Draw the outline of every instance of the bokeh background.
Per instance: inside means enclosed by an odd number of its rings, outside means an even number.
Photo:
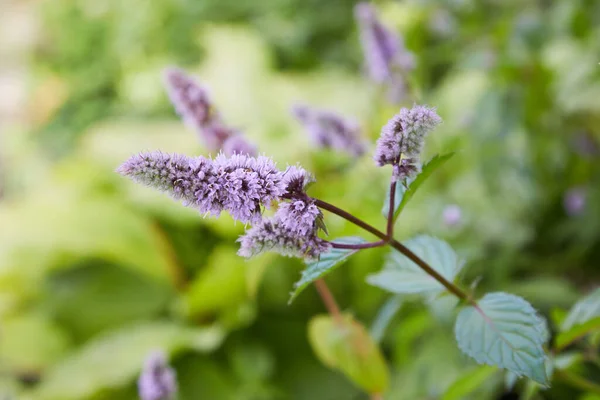
[[[193,154],[208,154],[177,118],[162,87],[161,72],[165,66],[178,65],[199,77],[209,88],[223,117],[282,165],[300,163],[318,177],[311,193],[382,227],[381,207],[389,171],[376,168],[368,155],[352,163],[346,155],[315,149],[288,110],[297,101],[325,107],[358,119],[372,144],[385,121],[397,112],[364,77],[362,54],[353,15],[354,0],[103,0],[0,0],[0,399],[61,400],[136,399],[135,382],[145,356],[155,347],[165,350],[177,372],[181,399],[366,399],[344,376],[321,365],[308,345],[306,325],[311,316],[325,311],[310,287],[289,307],[288,296],[302,268],[302,262],[268,254],[247,262],[236,255],[236,238],[244,229],[229,218],[210,219],[113,173],[122,160],[139,151],[159,149]],[[375,2],[386,24],[404,35],[407,48],[414,53],[418,64],[412,76],[426,103],[437,108],[445,123],[427,139],[427,155],[456,150],[458,154],[425,184],[397,222],[398,239],[425,232],[448,240],[466,260],[465,286],[478,279],[477,293],[497,289],[522,295],[548,317],[567,308],[600,283],[600,4],[594,0],[544,1],[538,0],[408,0]],[[452,337],[452,314],[442,309],[436,314],[415,302],[404,306],[385,332],[382,345],[393,373],[389,399],[441,399],[452,383],[474,371],[475,363],[460,354]],[[365,283],[365,276],[380,269],[386,250],[363,250],[327,279],[341,306],[368,326],[390,295]],[[525,383],[506,391],[501,371],[487,375],[468,399],[518,399]],[[599,399],[596,395],[557,380],[551,389],[530,396],[539,399]],[[332,237],[359,233],[354,227],[330,215],[325,219]],[[581,375],[600,384],[600,365],[595,357],[578,367]]]

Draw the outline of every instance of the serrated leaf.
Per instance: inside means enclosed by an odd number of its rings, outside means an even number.
[[[204,351],[211,351],[222,342],[223,334],[218,328],[193,328],[175,324],[158,322],[140,324],[107,333],[89,342],[47,371],[41,384],[36,390],[37,398],[48,400],[77,400],[90,398],[104,390],[119,388],[129,384],[139,373],[144,360],[151,351],[159,349],[168,354],[176,353],[182,350],[191,348]]]
[[[457,318],[455,326],[455,333],[459,348],[465,353],[481,364],[495,365],[513,372],[520,376],[524,375],[545,386],[549,384],[545,367],[546,356],[543,347],[547,333],[545,321],[537,315],[536,310],[525,300],[517,296],[501,292],[486,294],[477,304],[477,308],[469,306],[461,310]]]
[[[369,275],[366,280],[370,284],[397,294],[414,294],[418,293],[430,295],[438,294],[446,289],[412,261],[398,251],[392,250],[382,270],[378,273]],[[463,264],[449,244],[439,239],[425,235],[421,235],[407,241],[403,244],[448,280],[452,282],[460,271]]]
[[[302,271],[302,275],[299,281],[295,285],[289,301],[290,304],[309,284],[333,271],[337,267],[346,259],[358,250],[346,249],[333,249],[321,255],[319,260],[308,263],[306,268]],[[361,244],[366,242],[362,237],[343,237],[335,239],[335,243],[352,244]]]
[[[600,317],[600,287],[575,304],[565,318],[561,326],[561,330],[564,331],[568,330],[574,326],[584,323],[596,317]]]
[[[498,370],[494,367],[490,366],[480,366],[473,370],[469,370],[452,384],[443,395],[442,400],[460,400],[465,398],[479,387]]]
[[[314,317],[309,324],[309,340],[313,349],[320,360],[329,367],[340,370],[356,384],[371,394],[377,393],[381,394],[387,390],[389,383],[389,372],[381,351],[369,335],[364,327],[349,315],[342,316],[341,321],[336,320],[327,314]]]
[[[558,334],[555,340],[555,350],[559,351],[563,349],[575,341],[591,333],[600,331],[600,317],[596,317],[583,323],[573,326],[567,330],[562,332]]]
[[[397,219],[401,212],[424,182],[440,167],[456,153],[453,152],[442,155],[436,155],[422,167],[421,171],[415,178],[408,180],[406,186],[400,182],[396,185],[396,189],[394,205],[394,221]],[[388,190],[382,211],[383,215],[387,218],[389,206],[389,200],[390,194]]]

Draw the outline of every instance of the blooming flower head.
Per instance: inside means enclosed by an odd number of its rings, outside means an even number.
[[[238,240],[240,247],[238,254],[248,258],[267,251],[273,251],[285,256],[312,259],[316,259],[321,254],[329,250],[331,245],[327,242],[321,239],[315,234],[303,235],[286,228],[279,218],[273,217],[253,226],[244,233]]]
[[[290,197],[296,197],[304,193],[308,185],[314,182],[315,178],[306,170],[299,166],[290,166],[284,173],[284,179],[286,186],[286,191]]]
[[[308,134],[316,145],[323,148],[332,148],[347,152],[354,156],[359,156],[365,152],[365,144],[360,138],[360,126],[356,121],[345,118],[330,111],[311,108],[303,105],[297,105],[291,110],[296,117],[303,125]]]
[[[355,7],[355,14],[359,27],[361,40],[367,68],[370,78],[375,82],[381,84],[385,83],[390,90],[390,96],[399,97],[404,93],[406,85],[401,73],[412,70],[415,65],[414,56],[405,48],[401,37],[397,34],[384,26],[378,18],[375,8],[370,3],[358,3]]]
[[[150,354],[147,358],[142,372],[138,381],[138,392],[141,400],[168,400],[173,399],[177,388],[175,374],[174,370],[168,366],[164,353],[156,351]]]
[[[118,172],[138,182],[168,193],[175,198],[183,201],[185,205],[193,207],[204,213],[208,213],[217,216],[223,211],[229,212],[233,218],[245,223],[261,221],[261,207],[269,207],[272,201],[280,198],[286,191],[287,183],[282,172],[277,169],[275,163],[267,157],[253,157],[241,154],[235,154],[230,157],[220,154],[214,159],[199,157],[192,158],[180,155],[153,152],[135,155],[118,168]]]
[[[419,158],[423,145],[426,134],[441,123],[441,118],[436,114],[435,109],[425,106],[415,106],[411,109],[403,108],[382,128],[381,135],[377,142],[374,160],[378,166],[389,164],[394,166],[394,174],[397,179],[401,179],[412,176],[418,171]]]
[[[206,145],[209,150],[216,151],[223,149],[226,154],[230,155],[238,152],[252,155],[256,155],[256,149],[251,145],[246,143],[238,131],[224,124],[219,114],[215,109],[208,95],[207,91],[190,76],[180,69],[171,67],[164,72],[164,80],[167,93],[177,112],[183,120],[191,129],[195,130],[200,138]]]

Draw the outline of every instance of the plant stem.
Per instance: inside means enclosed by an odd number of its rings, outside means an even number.
[[[416,255],[409,249],[394,239],[389,237],[384,233],[372,226],[349,213],[333,205],[318,199],[314,199],[317,206],[333,213],[353,223],[385,241],[392,247],[404,255],[416,264],[428,274],[446,288],[450,292],[459,298],[475,306],[477,304],[465,292],[456,285],[445,278],[432,267]]]
[[[336,301],[332,293],[325,282],[322,278],[315,280],[314,284],[323,302],[329,313],[338,323],[342,323],[341,313]]]
[[[395,196],[397,181],[393,179],[390,186],[390,191],[389,208],[387,220],[387,228],[386,232],[389,239],[393,239],[394,222],[395,200]]]
[[[342,249],[349,249],[358,250],[363,249],[374,248],[383,246],[388,243],[384,240],[380,240],[380,241],[368,243],[354,244],[350,244],[330,242],[333,248]]]

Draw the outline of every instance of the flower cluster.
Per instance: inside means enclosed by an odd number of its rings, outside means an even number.
[[[138,392],[141,400],[169,400],[174,398],[177,388],[174,370],[168,366],[165,356],[162,352],[157,351],[150,354],[146,360],[143,370],[138,381]]]
[[[223,211],[229,212],[233,218],[242,222],[258,222],[261,218],[261,206],[268,207],[272,201],[279,199],[286,191],[287,182],[284,177],[284,173],[277,169],[275,163],[267,157],[256,158],[240,154],[227,157],[221,154],[214,159],[199,157],[194,158],[157,152],[134,155],[118,169],[121,174],[130,177],[135,181],[169,193],[175,198],[183,201],[186,206],[194,207],[203,213],[207,213],[217,216]]]
[[[164,80],[168,95],[177,112],[186,124],[192,129],[196,131],[201,139],[211,151],[223,150],[226,155],[232,155],[236,153],[254,155],[256,154],[256,148],[245,140],[237,130],[225,125],[217,111],[214,109],[206,90],[182,70],[175,68],[168,68],[164,74]]]
[[[403,108],[382,128],[381,135],[377,142],[374,158],[377,165],[381,166],[389,164],[394,167],[394,179],[399,180],[413,176],[418,172],[420,163],[420,154],[422,150],[424,139],[427,133],[441,123],[441,118],[436,114],[435,109],[425,106],[415,106],[411,109]]]
[[[368,3],[358,3],[355,8],[355,15],[359,25],[361,41],[367,68],[370,78],[378,84],[385,84],[388,88],[390,98],[394,101],[400,101],[404,96],[406,89],[406,84],[403,77],[403,73],[411,70],[415,67],[414,55],[405,48],[401,37],[384,26],[379,19],[373,6]]]
[[[303,105],[298,105],[291,109],[296,118],[300,121],[311,138],[316,145],[323,148],[330,148],[345,151],[356,157],[362,155],[366,149],[365,143],[360,138],[360,127],[357,121],[345,118],[327,110],[319,110]]]

